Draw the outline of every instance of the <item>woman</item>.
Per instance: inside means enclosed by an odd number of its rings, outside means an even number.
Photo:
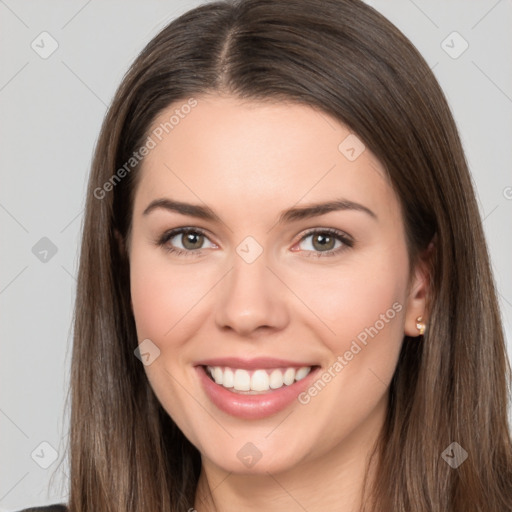
[[[371,511],[512,511],[512,452],[507,407],[510,372],[486,245],[465,157],[446,99],[427,64],[412,45],[390,22],[362,2],[345,0],[245,0],[205,4],[176,19],[150,42],[125,76],[105,120],[95,154],[88,190],[78,282],[72,367],[69,512],[137,511],[318,510]]]

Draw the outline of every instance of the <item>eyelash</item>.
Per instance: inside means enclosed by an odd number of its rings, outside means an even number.
[[[340,247],[326,251],[301,251],[306,253],[306,257],[319,257],[334,256],[345,250],[353,247],[354,243],[353,239],[341,231],[331,228],[316,228],[308,231],[303,235],[297,243],[300,243],[313,234],[319,234],[331,236],[344,244]],[[194,257],[198,257],[202,255],[202,249],[192,250],[184,250],[168,245],[167,242],[179,234],[200,234],[208,238],[206,232],[199,228],[185,227],[187,228],[177,228],[164,233],[157,241],[157,245],[163,247],[165,251],[179,256]]]

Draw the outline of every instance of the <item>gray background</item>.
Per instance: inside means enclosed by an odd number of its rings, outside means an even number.
[[[81,1],[0,0],[0,161],[1,177],[0,200],[0,306],[1,310],[0,409],[0,511],[5,511],[67,499],[68,476],[65,448],[69,414],[65,400],[68,387],[71,350],[71,325],[85,189],[91,157],[105,111],[127,68],[149,39],[171,20],[202,1],[157,1],[97,0]],[[512,58],[512,1],[426,0],[377,0],[368,2],[385,15],[407,35],[425,57],[445,91],[461,135],[477,191],[499,292],[510,357],[512,353],[512,244],[511,240],[512,196]],[[53,44],[59,47],[48,56]]]

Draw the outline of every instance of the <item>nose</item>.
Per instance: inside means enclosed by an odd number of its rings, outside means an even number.
[[[220,284],[219,296],[217,295],[215,320],[218,327],[223,330],[231,330],[244,337],[265,334],[284,329],[289,322],[289,306],[286,287],[273,271],[268,268],[268,263],[264,253],[255,261],[249,264],[236,254],[233,263],[233,267],[224,278]]]

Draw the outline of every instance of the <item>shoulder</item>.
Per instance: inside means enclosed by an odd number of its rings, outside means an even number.
[[[38,507],[32,507],[28,508],[18,511],[19,512],[68,512],[67,506],[63,504],[53,504],[55,505],[50,505]]]

